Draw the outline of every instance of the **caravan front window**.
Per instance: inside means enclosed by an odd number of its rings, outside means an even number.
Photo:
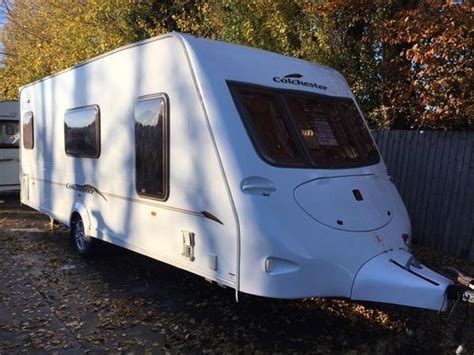
[[[20,134],[19,130],[19,126],[18,122],[10,120],[0,120],[0,148],[4,149],[7,148],[14,148],[18,149],[19,145]]]
[[[339,97],[333,97],[305,92],[276,89],[241,83],[230,82],[229,85],[237,106],[253,142],[261,156],[272,165],[291,167],[322,168],[347,168],[376,164],[379,160],[378,152],[367,128],[352,99]]]
[[[283,163],[300,166],[304,164],[304,158],[298,148],[294,135],[290,133],[291,129],[284,117],[284,113],[276,95],[259,90],[253,89],[243,89],[238,92],[241,108],[244,112],[244,117],[251,118],[244,121],[248,127],[248,131],[254,136],[253,138],[259,149],[265,153],[266,158],[277,164]]]
[[[290,112],[290,116],[296,124],[304,139],[305,145],[315,166],[322,168],[342,168],[375,164],[378,160],[378,153],[367,129],[355,106],[354,102],[350,99],[319,96],[303,94],[282,94]]]

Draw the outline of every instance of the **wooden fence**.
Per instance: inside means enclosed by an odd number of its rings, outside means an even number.
[[[390,174],[400,193],[410,214],[415,242],[433,247],[450,254],[474,260],[474,132],[403,131],[374,131],[374,135]]]

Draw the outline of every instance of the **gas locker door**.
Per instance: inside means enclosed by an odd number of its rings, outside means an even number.
[[[361,232],[379,229],[386,225],[392,220],[394,212],[394,203],[396,198],[388,180],[373,174],[361,175],[321,178],[316,179],[298,186],[294,191],[295,200],[302,209],[315,220],[327,226],[340,230]]]

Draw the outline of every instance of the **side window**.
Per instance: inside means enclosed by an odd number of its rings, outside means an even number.
[[[100,154],[100,111],[97,105],[71,109],[66,111],[64,119],[65,150],[67,155],[77,157],[98,158]]]
[[[23,119],[22,129],[23,131],[23,147],[26,149],[33,149],[34,147],[34,117],[33,112],[29,111],[24,114]]]
[[[19,128],[19,124],[17,121],[9,120],[0,120],[0,148],[4,148],[9,149],[7,148],[19,149],[19,141],[20,135]]]
[[[135,107],[135,126],[136,190],[139,195],[165,200],[168,196],[168,107],[168,101],[165,95],[162,94],[158,95],[148,96],[139,99]]]

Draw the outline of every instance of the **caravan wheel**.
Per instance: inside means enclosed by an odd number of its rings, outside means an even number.
[[[86,235],[84,224],[80,216],[76,216],[72,219],[71,228],[71,236],[73,244],[75,248],[80,255],[84,257],[90,257],[94,254],[96,247],[96,241],[91,237]]]

